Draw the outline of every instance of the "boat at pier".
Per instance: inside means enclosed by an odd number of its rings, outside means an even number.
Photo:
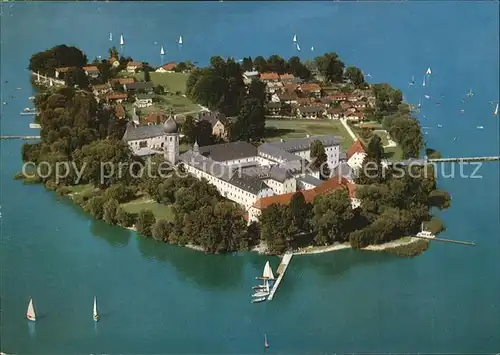
[[[251,303],[259,303],[264,301],[268,298],[266,297],[258,297],[260,298],[256,298],[251,301]]]
[[[416,234],[417,237],[426,238],[435,238],[435,235],[429,231],[424,230],[424,224],[422,221],[421,227],[421,231]]]

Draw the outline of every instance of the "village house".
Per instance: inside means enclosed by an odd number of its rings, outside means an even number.
[[[357,110],[353,107],[352,103],[345,101],[344,101],[340,103],[340,106],[343,111],[347,113],[351,113],[356,111]]]
[[[253,79],[258,79],[259,77],[259,72],[257,71],[247,71],[243,73],[243,78],[244,82],[246,85],[250,84]]]
[[[360,111],[356,111],[352,112],[348,112],[345,116],[346,120],[349,121],[359,122],[364,120],[364,113]]]
[[[364,98],[363,95],[362,95],[358,93],[352,93],[347,95],[347,100],[351,102],[356,102],[363,99]]]
[[[143,68],[143,64],[144,63],[135,61],[131,61],[129,62],[128,62],[126,67],[126,71],[130,73],[134,73],[138,70]]]
[[[282,106],[280,102],[269,102],[268,104],[267,102],[266,108],[269,114],[272,115],[279,115],[281,110],[281,108]]]
[[[343,111],[341,108],[337,107],[332,107],[327,109],[326,114],[327,118],[332,119],[340,119],[343,115]]]
[[[125,93],[110,92],[112,93],[108,93],[105,98],[108,102],[112,102],[121,103],[128,98],[128,95]]]
[[[277,73],[273,72],[268,72],[266,73],[261,73],[260,76],[260,80],[267,83],[274,82],[278,82],[279,80],[279,76]]]
[[[162,113],[156,112],[155,113],[151,113],[147,115],[144,119],[144,123],[145,123],[148,125],[156,125],[161,123],[165,121],[167,119],[166,118]]]
[[[352,107],[353,107],[359,110],[365,109],[367,107],[367,103],[364,99],[358,101],[352,102],[351,103]]]
[[[289,104],[297,104],[299,99],[297,94],[294,92],[287,91],[280,93],[276,93],[272,95],[271,100],[273,102],[277,102]]]
[[[297,108],[297,114],[298,118],[307,119],[317,119],[322,117],[326,109],[322,106],[302,106]]]
[[[100,72],[97,66],[85,66],[81,68],[85,71],[85,72],[87,76],[91,78],[95,78],[99,77],[100,73]]]
[[[126,117],[124,108],[123,107],[121,104],[117,103],[118,104],[114,105],[114,109],[115,117],[120,120],[125,118]]]
[[[294,79],[295,78],[293,74],[286,73],[279,76],[280,81],[284,83],[285,84],[293,83]]]
[[[274,93],[282,91],[283,87],[283,83],[279,82],[272,82],[272,81],[266,83],[266,92],[269,94],[274,94]]]
[[[349,148],[347,151],[347,164],[355,171],[361,168],[364,160],[367,155],[366,150],[363,145],[359,139],[357,139]]]
[[[225,139],[227,135],[226,127],[227,123],[227,119],[226,119],[225,115],[219,112],[209,111],[202,111],[198,113],[198,121],[206,121],[210,123],[212,127],[212,135],[218,137]]]
[[[310,106],[312,102],[312,99],[310,98],[297,98],[297,104],[301,106]]]
[[[318,98],[321,97],[322,90],[320,86],[318,84],[314,83],[305,83],[300,85],[298,90],[304,94],[304,95],[316,97]]]
[[[154,87],[154,85],[150,82],[133,82],[135,83],[125,84],[123,85],[124,89],[126,92],[130,91],[135,92],[137,91],[146,93],[150,94],[153,93]]]
[[[103,84],[93,85],[93,92],[95,96],[105,94],[112,91],[112,88],[110,84],[108,83]]]
[[[327,96],[334,102],[338,102],[347,101],[348,95],[348,94],[340,92],[335,93]]]
[[[63,78],[65,73],[67,73],[73,67],[60,67],[55,69],[55,78]]]
[[[137,94],[135,100],[134,105],[139,108],[145,108],[149,107],[153,105],[153,99],[151,95],[147,94]]]
[[[173,73],[177,65],[175,62],[170,62],[166,64],[159,67],[155,70],[155,72],[162,73]]]
[[[124,86],[122,85],[127,85],[135,83],[135,79],[133,78],[116,78],[110,80],[110,84],[113,86],[115,85],[119,85]]]
[[[108,61],[112,66],[112,67],[116,67],[120,66],[120,63],[117,58],[111,57],[113,58],[109,58]]]

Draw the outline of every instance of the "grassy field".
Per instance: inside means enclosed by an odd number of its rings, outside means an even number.
[[[170,110],[175,114],[200,111],[200,106],[194,103],[187,98],[181,95],[169,94],[164,95],[153,95],[160,97],[162,101],[161,102],[153,103],[153,106],[137,109],[141,112],[141,116],[154,112],[161,112],[165,113]],[[134,107],[132,103],[123,104],[128,113],[132,112]]]
[[[171,207],[167,205],[160,204],[146,197],[141,197],[137,199],[126,203],[121,205],[126,212],[131,213],[137,214],[142,210],[151,210],[157,219],[173,220],[173,216]]]
[[[178,92],[185,94],[186,90],[186,84],[189,74],[183,73],[162,73],[150,72],[151,81],[155,86],[160,85],[164,87],[173,93]],[[135,74],[136,80],[140,81],[144,81],[144,74],[143,72]]]
[[[312,135],[335,135],[342,138],[342,142],[341,146],[346,150],[351,146],[353,142],[351,137],[345,129],[340,121],[332,120],[266,120],[266,138],[269,140],[276,140],[282,138],[284,139],[289,138],[298,138],[305,137],[307,134]]]
[[[361,128],[354,126],[352,128],[354,132],[361,140],[366,146],[370,139],[373,134],[377,134],[381,139],[384,146],[388,144],[387,133],[383,130],[378,130],[370,131],[368,136],[361,133]],[[384,148],[385,156],[388,159],[392,161],[397,161],[402,160],[402,151],[399,146],[395,146],[397,147],[392,147]]]

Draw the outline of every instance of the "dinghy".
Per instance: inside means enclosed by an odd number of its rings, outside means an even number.
[[[120,45],[123,46],[124,45],[124,41],[123,34],[121,34],[120,39]]]
[[[269,292],[265,291],[259,291],[255,293],[252,296],[253,298],[266,297],[269,295]]]
[[[297,42],[297,37],[295,33],[293,37],[293,42]]]
[[[296,47],[297,51],[300,51],[301,50],[299,45],[300,44],[296,43]]]
[[[495,110],[493,113],[494,116],[498,116],[499,105],[497,102]]]
[[[112,41],[113,40],[111,31],[109,34],[109,40]]]
[[[31,297],[30,299],[27,311],[27,316],[28,320],[32,321],[36,321],[36,316],[33,304]]]
[[[422,86],[425,87],[426,85],[426,81],[424,76]]]
[[[180,35],[178,42],[178,44],[182,45],[183,43],[182,35],[181,37]]]
[[[256,298],[251,301],[251,303],[259,303],[264,301],[268,298],[264,297],[258,297],[260,298]]]

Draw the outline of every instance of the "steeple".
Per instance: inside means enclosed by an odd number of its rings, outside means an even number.
[[[197,142],[196,140],[193,146],[193,152],[198,153],[199,153],[199,146]]]

